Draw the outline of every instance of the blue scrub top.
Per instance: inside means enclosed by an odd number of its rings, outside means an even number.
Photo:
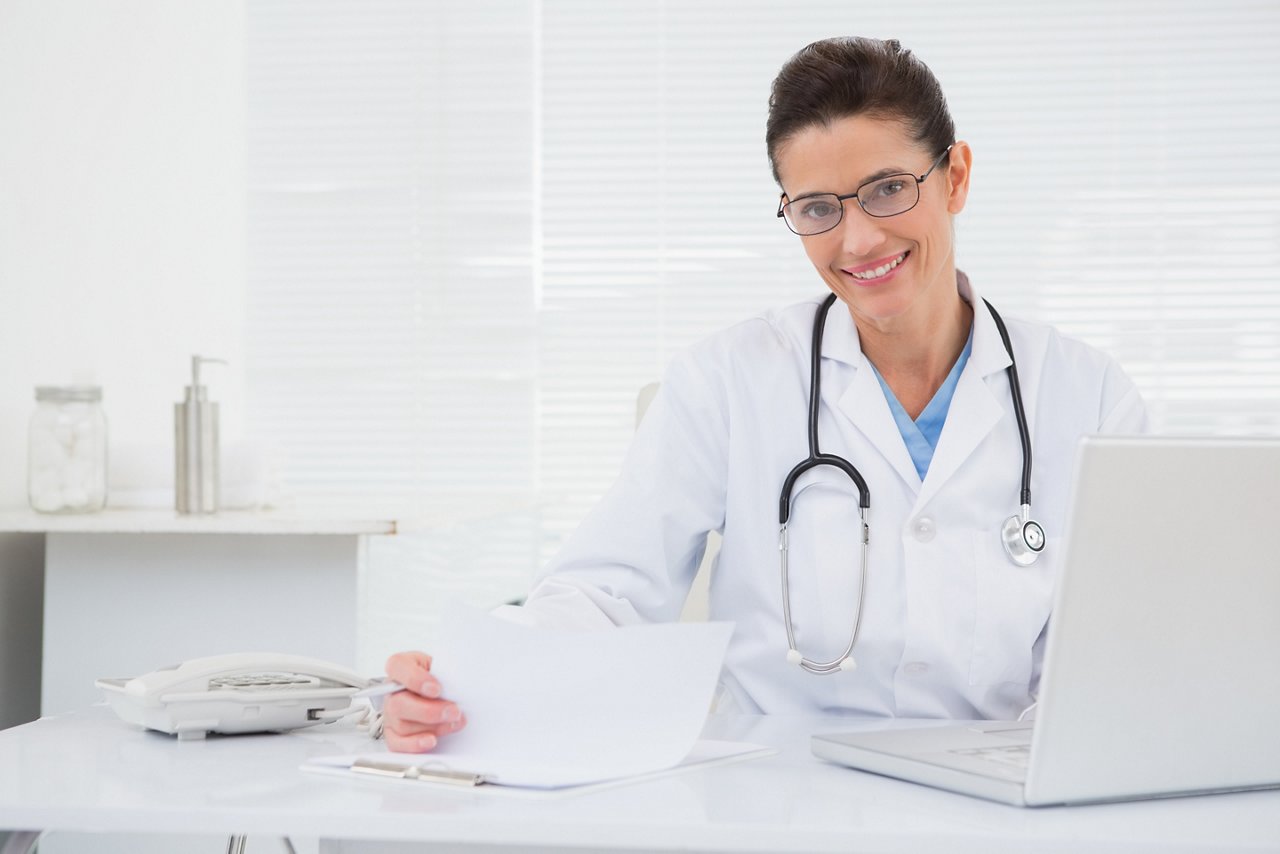
[[[884,392],[891,411],[920,478],[924,480],[945,421],[960,375],[971,354],[973,339],[973,328],[971,324],[970,334],[962,351],[943,383],[917,419],[912,420],[874,365],[873,370]]]

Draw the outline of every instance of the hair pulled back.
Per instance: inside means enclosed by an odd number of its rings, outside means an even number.
[[[785,63],[771,86],[765,142],[774,179],[780,182],[777,159],[780,148],[796,134],[813,126],[828,126],[839,119],[862,114],[904,121],[916,141],[936,157],[955,141],[954,124],[939,82],[927,66],[896,40],[880,40],[861,37],[836,37],[815,42],[800,50]]]

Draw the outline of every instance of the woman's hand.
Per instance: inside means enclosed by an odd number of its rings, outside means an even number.
[[[423,652],[412,651],[394,654],[386,662],[386,674],[407,689],[388,695],[383,706],[383,732],[389,749],[398,752],[427,752],[435,747],[440,737],[459,730],[465,725],[465,717],[454,703],[442,698],[442,686],[430,672],[432,658]]]

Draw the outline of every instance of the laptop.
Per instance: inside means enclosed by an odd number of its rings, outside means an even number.
[[[845,766],[1015,805],[1032,806],[1101,802],[1280,787],[1280,479],[1280,439],[1097,437],[1084,438],[1079,446],[1035,722],[1025,723],[985,721],[906,730],[814,735],[810,747],[816,756]]]

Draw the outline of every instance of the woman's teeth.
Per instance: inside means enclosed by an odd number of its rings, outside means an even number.
[[[905,252],[900,255],[888,263],[874,269],[849,274],[858,279],[868,280],[882,277],[895,268],[905,259],[908,253]]]

